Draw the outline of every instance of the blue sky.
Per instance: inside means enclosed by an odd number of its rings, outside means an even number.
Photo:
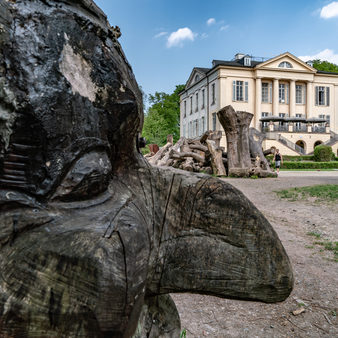
[[[299,57],[324,59],[338,64],[338,1],[316,0],[245,0],[238,1],[217,0],[180,0],[94,0],[106,14],[111,25],[120,27],[122,34],[120,42],[129,61],[133,68],[137,81],[146,94],[162,91],[171,93],[177,84],[185,84],[193,67],[211,67],[212,59],[231,60],[237,52],[264,57],[272,57],[287,51]]]

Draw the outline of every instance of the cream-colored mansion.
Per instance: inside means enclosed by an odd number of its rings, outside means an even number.
[[[230,104],[237,110],[249,112],[255,114],[250,125],[266,135],[263,145],[264,150],[275,145],[284,155],[296,155],[312,153],[316,145],[323,143],[331,145],[335,154],[337,154],[338,142],[338,74],[315,70],[310,62],[306,63],[287,52],[264,62],[248,55],[236,54],[234,60],[230,61],[213,60],[211,69],[194,67],[188,80],[184,91],[180,93],[180,121],[181,135],[188,137],[200,136],[206,130],[220,130],[224,133],[220,144],[226,148],[226,138],[222,127],[219,122],[216,114],[219,109]]]

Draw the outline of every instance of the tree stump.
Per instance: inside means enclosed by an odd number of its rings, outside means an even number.
[[[249,146],[249,127],[253,114],[246,112],[236,112],[231,105],[221,109],[217,114],[219,120],[225,132],[227,140],[227,149],[228,171],[229,176],[237,176],[241,177],[249,176],[252,167]]]
[[[253,128],[249,129],[253,114],[247,112],[239,111],[236,112],[231,105],[229,105],[221,109],[217,114],[220,122],[225,132],[227,140],[227,154],[228,176],[247,177],[252,175],[256,175],[260,177],[275,177],[276,175],[270,168],[268,163],[263,153],[261,145],[263,138],[263,136]],[[258,156],[259,160],[255,161]]]

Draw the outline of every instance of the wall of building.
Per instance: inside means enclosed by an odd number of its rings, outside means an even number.
[[[297,141],[303,141],[305,144],[305,149],[306,153],[309,153],[314,151],[314,144],[319,141],[323,143],[327,142],[330,138],[330,134],[320,133],[279,133],[279,134],[287,139],[292,142],[296,144]]]
[[[305,118],[318,117],[321,115],[330,116],[330,129],[338,134],[338,77],[335,75],[317,73],[312,69],[308,67],[301,62],[297,62],[293,59],[286,55],[286,56],[265,64],[260,68],[247,68],[223,66],[216,67],[213,72],[208,74],[208,78],[193,85],[181,96],[181,109],[183,109],[183,101],[187,100],[187,118],[181,120],[181,135],[185,124],[186,131],[189,123],[204,116],[207,121],[205,129],[213,130],[213,116],[219,109],[228,105],[232,105],[236,111],[246,111],[254,114],[250,127],[254,127],[260,131],[262,111],[277,116],[282,112],[286,116],[290,116],[290,109],[291,81],[295,81],[295,85],[300,84],[304,86],[305,92],[304,100],[302,104],[293,103],[294,111],[293,115],[300,114]],[[295,144],[300,138],[307,145],[306,152],[313,152],[313,144],[320,139],[324,143],[330,138],[329,134],[318,134],[305,133],[280,133],[285,137]],[[274,109],[273,86],[273,79],[278,78],[280,83],[287,84],[289,97],[288,102],[277,104],[277,109]],[[248,82],[248,101],[233,101],[233,81],[239,81]],[[209,95],[205,103],[209,105],[204,109],[200,109],[190,115],[190,98],[192,95],[194,104],[196,92],[201,93],[201,88],[205,88],[206,95]],[[316,86],[330,87],[330,106],[315,106],[315,100]],[[258,102],[257,95],[261,96],[261,88],[258,81],[271,83],[271,102],[267,103]],[[278,64],[285,61],[290,62],[294,68],[278,68]],[[216,102],[212,104],[212,85],[215,84],[215,92]],[[216,130],[222,130],[222,128],[217,117],[216,124]],[[226,141],[225,135],[220,144],[226,148]],[[199,100],[201,100],[201,94],[199,94]],[[307,92],[310,87],[311,93]],[[260,77],[262,80],[255,80]],[[259,111],[255,112],[258,106]],[[308,95],[310,95],[310,100],[308,100]],[[294,91],[294,100],[296,95]],[[311,84],[309,88],[308,83]]]

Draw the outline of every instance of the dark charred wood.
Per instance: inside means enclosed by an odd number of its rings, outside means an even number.
[[[267,220],[245,196],[231,185],[214,177],[151,165],[139,151],[139,136],[143,125],[142,95],[118,39],[119,33],[111,28],[104,13],[90,0],[37,0],[33,1],[0,1],[0,186],[0,337],[80,337],[85,338],[147,336],[177,336],[180,331],[178,315],[169,294],[182,291],[212,295],[220,297],[267,302],[278,302],[286,299],[292,290],[293,278],[290,262],[277,235]],[[190,156],[184,160],[174,160],[172,166],[209,171],[207,164],[197,165]],[[210,152],[210,161],[214,151],[219,154],[223,166],[222,151],[215,147]],[[190,151],[188,142],[183,142],[181,152]],[[9,170],[24,171],[20,175]],[[167,150],[174,145],[169,141]]]

